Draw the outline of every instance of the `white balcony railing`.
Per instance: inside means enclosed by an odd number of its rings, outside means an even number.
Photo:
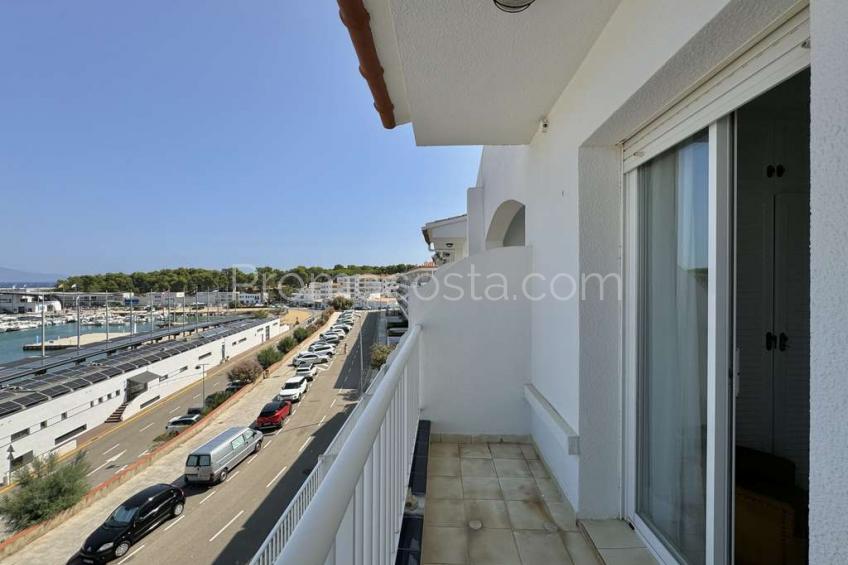
[[[253,559],[250,565],[291,564],[339,564],[364,565],[393,563],[402,519],[419,418],[420,327],[416,326],[406,334],[400,343],[280,518]]]

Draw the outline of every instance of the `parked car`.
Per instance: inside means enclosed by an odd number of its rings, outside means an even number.
[[[286,400],[293,402],[299,402],[308,389],[308,379],[302,376],[295,376],[290,378],[286,381],[275,399]]]
[[[312,352],[302,352],[295,357],[292,363],[295,367],[306,366],[310,366],[314,364],[320,364],[329,362],[329,356],[324,354],[320,354]]]
[[[338,324],[332,326],[329,331],[342,331],[346,334],[352,330],[352,326],[347,324],[342,323],[338,323]]]
[[[203,408],[201,407],[189,407],[187,410],[186,415],[193,415],[197,414],[198,415],[202,415]]]
[[[229,382],[225,390],[227,392],[234,393],[244,387],[248,383],[239,381]]]
[[[80,553],[81,562],[87,564],[101,564],[124,556],[133,545],[167,519],[181,515],[185,507],[185,496],[182,490],[170,484],[156,484],[137,493],[125,501],[113,511],[102,525],[89,535],[83,544]]]
[[[329,355],[335,355],[335,347],[327,342],[319,341],[314,343],[309,347],[309,351],[320,354]]]
[[[302,376],[306,378],[311,382],[317,374],[317,369],[314,365],[312,366],[308,366],[298,367],[295,372],[295,376]]]
[[[331,344],[335,344],[341,341],[341,337],[337,334],[333,332],[326,332],[320,335],[322,340],[326,342]]]
[[[200,419],[201,415],[199,414],[188,414],[172,418],[171,418],[166,426],[166,431],[177,431],[179,432],[192,426]]]
[[[255,427],[260,430],[268,428],[281,428],[285,419],[291,414],[292,404],[290,401],[273,401],[268,403],[263,407],[258,416],[255,423]]]
[[[203,483],[219,483],[225,481],[230,471],[250,454],[258,452],[261,448],[262,440],[264,436],[262,432],[245,427],[233,427],[226,430],[199,448],[191,452],[187,458],[185,466],[184,477],[186,483],[198,482]]]

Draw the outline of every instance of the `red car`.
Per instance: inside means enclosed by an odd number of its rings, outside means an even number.
[[[292,405],[290,401],[272,401],[265,405],[257,418],[255,425],[256,429],[275,428],[281,428],[284,420],[288,417],[292,409]]]

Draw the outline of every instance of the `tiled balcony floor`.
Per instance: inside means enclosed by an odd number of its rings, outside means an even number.
[[[460,443],[435,441],[430,444],[427,497],[424,517],[423,564],[515,565],[598,564],[594,551],[577,527],[574,511],[558,490],[532,445],[513,443]]]
[[[599,549],[595,549],[578,526],[573,509],[560,491],[532,445],[524,443],[462,443],[462,437],[437,437],[431,439],[428,467],[428,483],[424,520],[422,564],[427,565],[557,565],[600,565],[598,554],[604,555],[604,544],[616,548],[606,559],[609,563],[652,563],[653,560],[623,521],[591,521],[583,525]],[[616,524],[628,531],[618,530]]]

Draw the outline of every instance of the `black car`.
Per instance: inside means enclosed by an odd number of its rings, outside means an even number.
[[[113,512],[102,525],[85,540],[80,553],[81,563],[100,564],[126,555],[131,546],[167,519],[179,516],[183,512],[185,504],[185,496],[181,489],[169,484],[158,484],[149,487],[130,497]]]

